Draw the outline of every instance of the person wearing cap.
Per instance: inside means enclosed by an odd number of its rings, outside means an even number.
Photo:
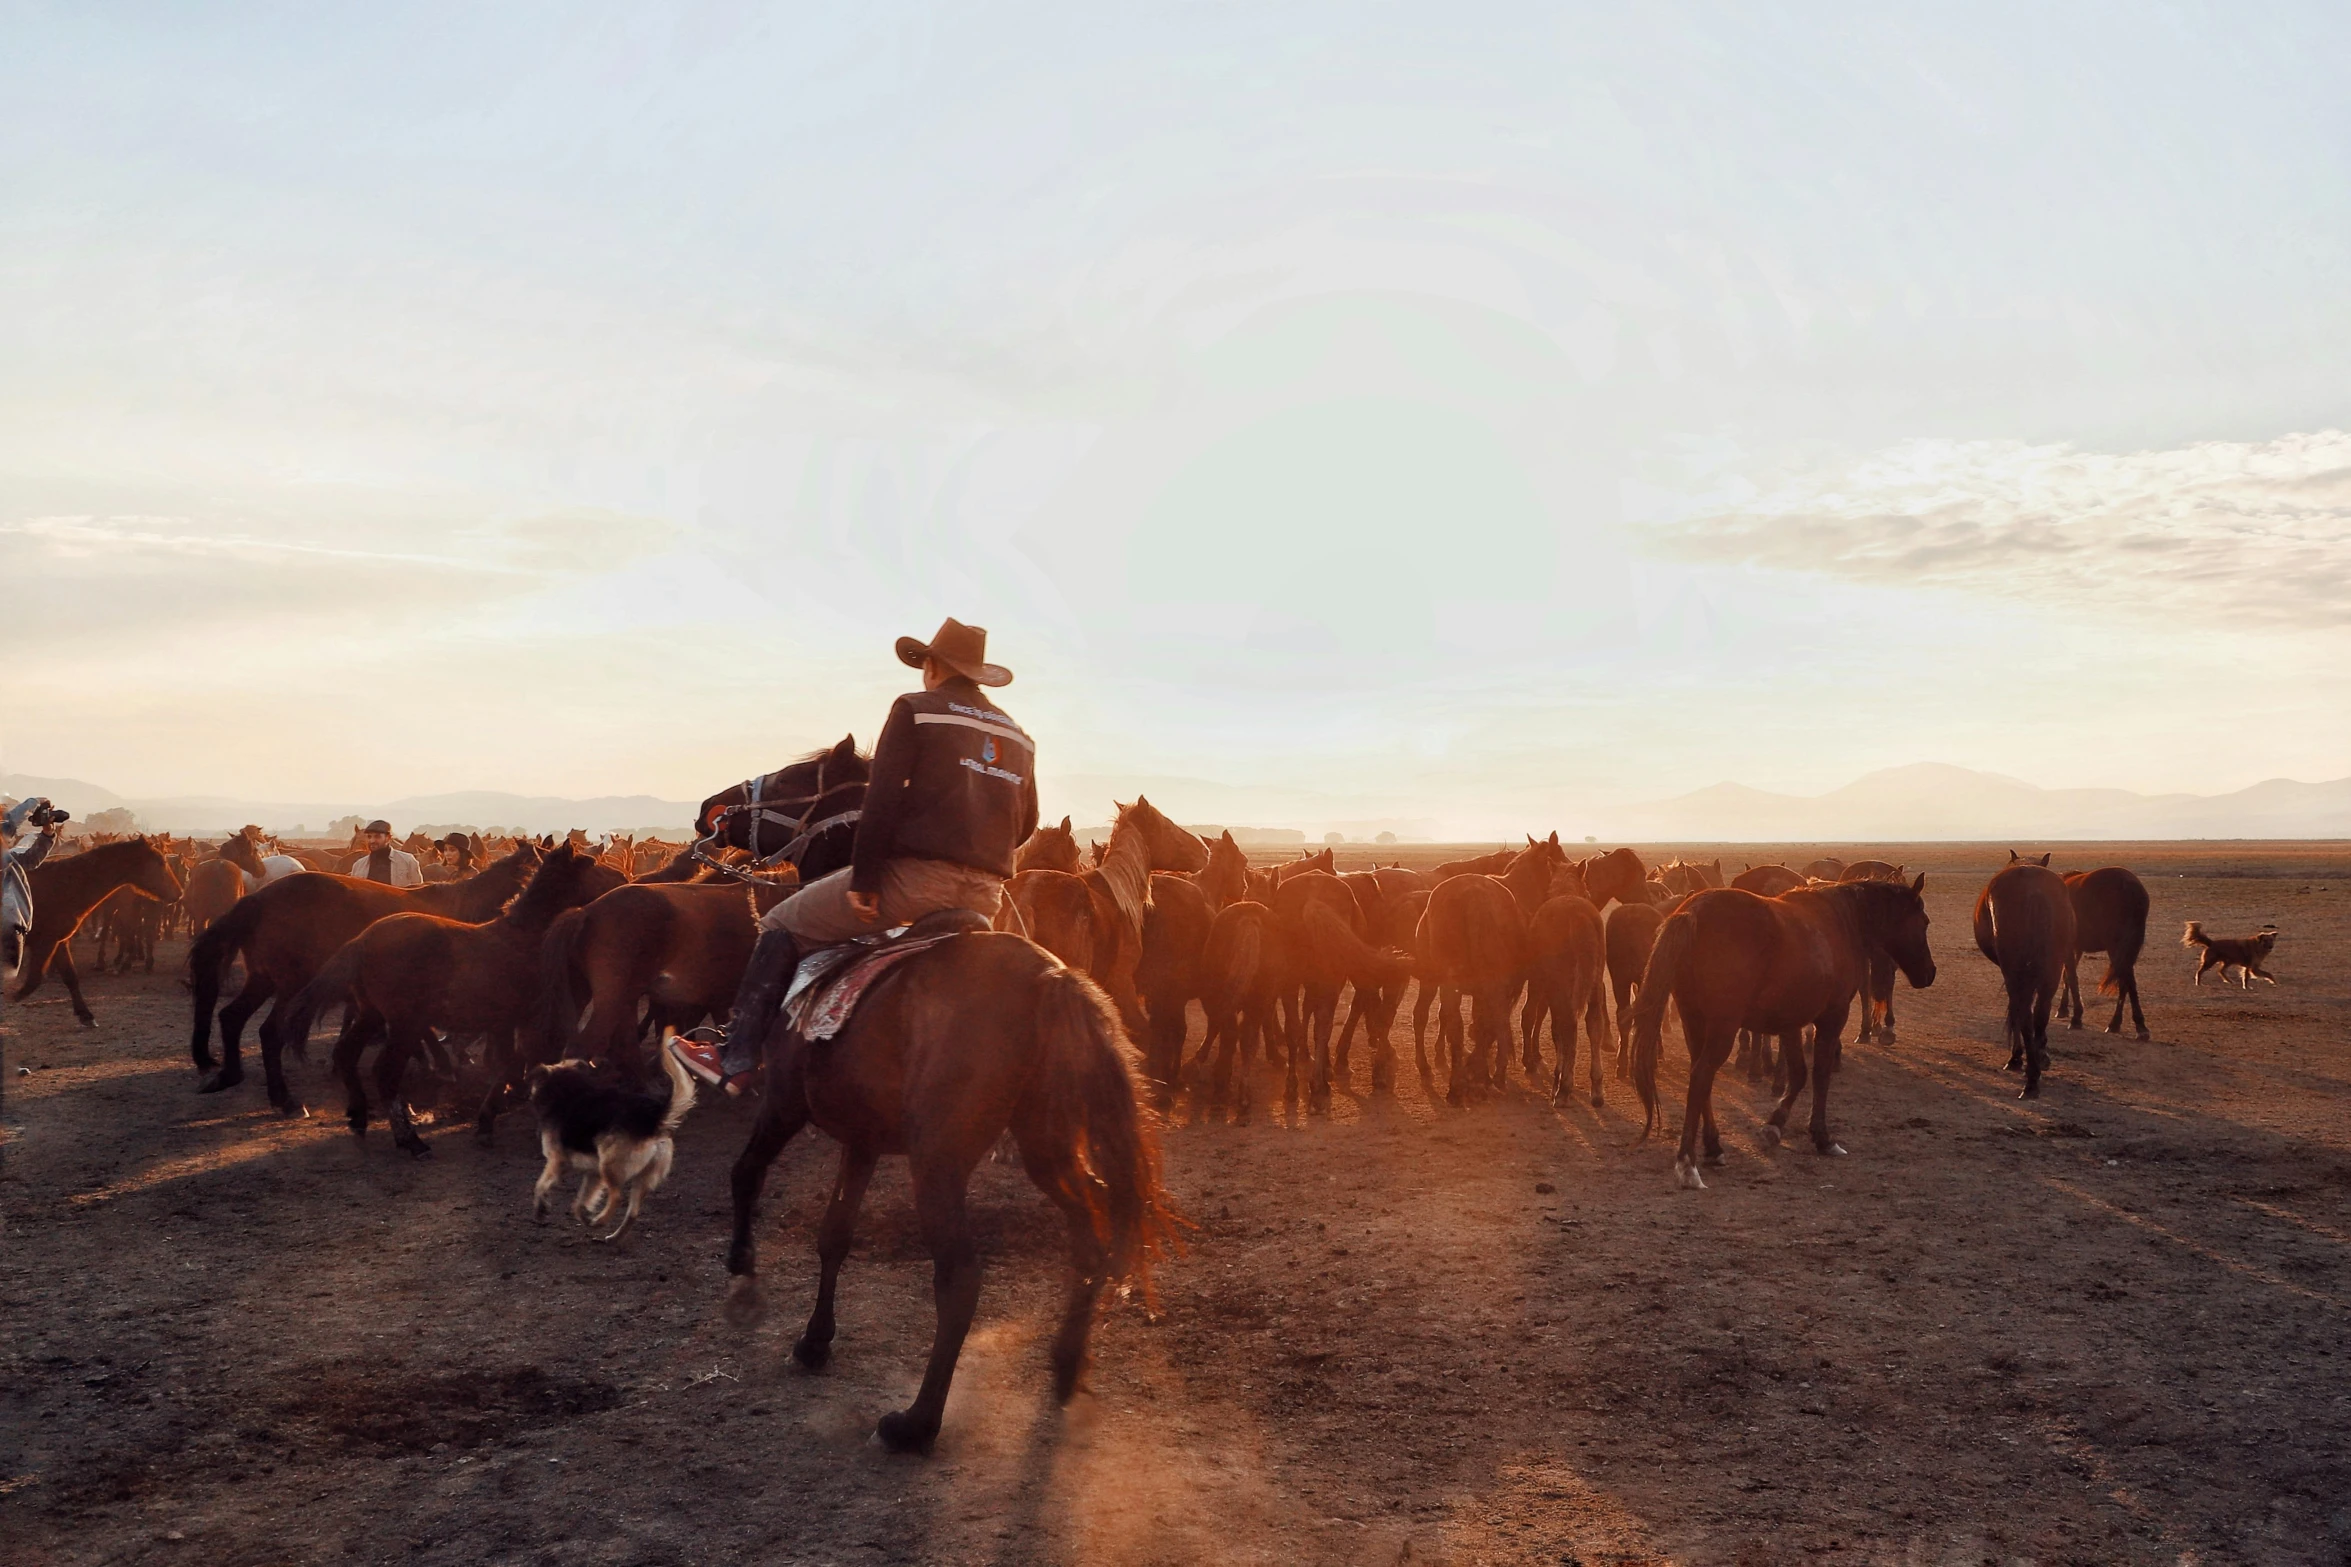
[[[367,824],[363,831],[368,853],[352,862],[344,873],[355,878],[382,883],[395,887],[411,887],[424,885],[422,869],[415,856],[393,845],[389,821],[378,819]]]
[[[923,690],[896,699],[876,744],[850,866],[816,879],[768,912],[736,998],[724,1048],[678,1038],[672,1041],[682,1063],[706,1081],[728,1084],[752,1071],[794,971],[806,951],[895,927],[944,909],[967,909],[994,920],[1019,847],[1039,821],[1032,740],[983,690],[1010,684],[1011,671],[986,661],[986,631],[948,618],[929,642],[902,636],[895,646],[900,661],[923,671]]]

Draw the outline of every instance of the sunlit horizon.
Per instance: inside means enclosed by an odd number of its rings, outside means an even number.
[[[0,116],[13,174],[0,299],[0,558],[12,628],[0,768],[144,797],[371,803],[464,790],[692,800],[846,732],[868,740],[905,679],[889,644],[950,614],[988,626],[1055,813],[1104,820],[1110,791],[1199,779],[1197,820],[1421,824],[1432,838],[1609,823],[1713,784],[1822,796],[1876,771],[1935,762],[2061,788],[2200,794],[2351,776],[2351,420],[2339,374],[2351,344],[2351,139],[2316,37],[2342,34],[2331,12],[2259,35],[2218,14],[2150,28],[2116,13],[1565,15],[1506,7],[1441,21],[1315,8],[1049,20],[880,11],[817,22],[669,10],[303,18],[232,8],[193,18],[54,12],[23,22]]]

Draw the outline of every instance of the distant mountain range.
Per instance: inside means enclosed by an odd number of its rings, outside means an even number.
[[[108,808],[127,807],[144,827],[170,831],[228,832],[250,822],[277,833],[300,827],[322,834],[330,822],[343,816],[384,817],[404,832],[422,824],[517,828],[534,832],[559,832],[575,827],[594,833],[660,831],[675,837],[687,831],[700,804],[640,795],[571,799],[486,791],[468,791],[376,801],[270,802],[223,796],[126,797],[83,780],[0,774],[0,791],[14,798],[44,794],[80,818]]]
[[[2351,838],[2351,777],[2316,784],[2278,778],[2224,795],[2149,795],[2114,789],[2043,789],[2012,777],[1928,762],[1875,772],[1818,797],[1776,793],[1727,782],[1668,800],[1618,807],[1563,806],[1522,824],[1629,842],[1841,843],[1875,841],[2252,838]],[[573,799],[475,790],[381,801],[265,802],[221,796],[127,797],[79,779],[0,775],[0,793],[47,795],[79,816],[127,806],[144,826],[177,831],[227,831],[250,821],[279,832],[302,826],[318,833],[343,815],[385,816],[403,831],[420,824],[560,830],[685,832],[698,804],[641,795]],[[1469,804],[1451,809],[1430,801],[1430,815],[1382,815],[1378,803],[1355,797],[1176,778],[1088,776],[1044,780],[1049,799],[1100,802],[1078,813],[1080,826],[1103,819],[1107,802],[1146,793],[1178,819],[1301,828],[1314,840],[1331,830],[1356,840],[1386,829],[1406,839],[1434,836],[1440,817],[1496,814]]]
[[[1795,796],[1724,783],[1665,801],[1600,814],[1616,835],[1635,842],[1837,842],[1878,841],[2351,837],[2351,777],[2317,784],[2277,778],[2225,795],[2148,795],[2116,789],[2043,789],[2012,777],[1943,764],[1928,763],[1877,771],[1823,796]]]

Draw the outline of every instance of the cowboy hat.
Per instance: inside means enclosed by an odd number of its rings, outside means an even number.
[[[903,663],[919,669],[931,658],[983,686],[998,687],[1009,684],[1014,676],[1007,668],[985,662],[986,628],[968,626],[950,617],[946,619],[928,644],[911,637],[899,637],[895,651]]]

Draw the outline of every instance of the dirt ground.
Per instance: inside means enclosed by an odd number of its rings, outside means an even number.
[[[786,1355],[815,1283],[810,1233],[833,1161],[813,1133],[785,1154],[763,1213],[770,1318],[745,1335],[720,1323],[727,1167],[749,1124],[743,1107],[707,1097],[636,1237],[610,1248],[529,1216],[536,1139],[519,1116],[486,1148],[463,1126],[435,1129],[429,1160],[348,1136],[319,1064],[294,1069],[312,1119],[269,1115],[256,1082],[221,1098],[194,1094],[176,942],[153,975],[91,981],[98,1028],[78,1030],[56,986],[8,1011],[0,1247],[0,1563],[1339,1562],[2351,1562],[2351,845],[2061,846],[2059,868],[2130,864],[2155,897],[2143,986],[2155,1040],[2063,1033],[2043,1100],[2021,1105],[2003,1072],[1997,978],[1967,937],[1969,904],[2005,851],[1965,845],[1887,851],[1928,873],[1938,983],[1899,997],[1900,1043],[1849,1049],[1832,1108],[1849,1158],[1759,1147],[1763,1093],[1734,1082],[1719,1097],[1730,1158],[1703,1193],[1669,1189],[1670,1142],[1637,1143],[1639,1107],[1621,1083],[1602,1112],[1522,1096],[1459,1113],[1431,1104],[1408,1070],[1394,1099],[1370,1099],[1364,1058],[1327,1122],[1264,1117],[1248,1128],[1196,1123],[1180,1101],[1165,1137],[1171,1189],[1198,1226],[1189,1254],[1164,1270],[1158,1318],[1124,1302],[1103,1319],[1091,1391],[1065,1412],[1049,1402],[1044,1343],[1060,1288],[1060,1224],[1012,1165],[983,1167],[974,1195],[990,1272],[936,1457],[891,1458],[867,1441],[874,1418],[911,1395],[931,1327],[929,1280],[900,1166],[878,1179],[843,1287],[841,1339],[823,1375],[801,1374]],[[2192,916],[2221,931],[2281,925],[2276,989],[2193,991],[2177,931]],[[1680,1043],[1668,1037],[1666,1105],[1678,1112]]]

